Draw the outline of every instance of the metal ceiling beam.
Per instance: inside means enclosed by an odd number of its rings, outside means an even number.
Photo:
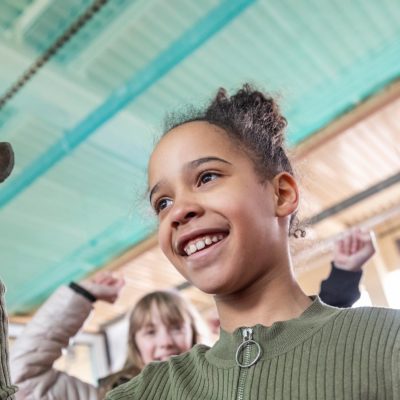
[[[313,225],[318,223],[325,219],[335,215],[360,202],[400,182],[400,172],[399,172],[356,194],[340,202],[335,205],[324,210],[312,217],[306,221],[306,225]]]
[[[238,0],[234,1],[224,0],[175,41],[143,69],[136,74],[121,87],[113,91],[106,101],[90,113],[61,139],[48,148],[46,152],[36,159],[23,171],[0,190],[0,207],[4,206],[33,183],[37,179],[68,155],[100,127],[141,94],[202,45],[251,5],[256,0]]]

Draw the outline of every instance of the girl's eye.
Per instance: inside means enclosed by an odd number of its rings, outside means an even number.
[[[149,330],[145,330],[144,334],[147,336],[151,336],[155,335],[156,331],[153,329],[147,329]]]
[[[219,175],[217,173],[211,172],[206,172],[202,174],[201,174],[199,179],[199,183],[201,184],[205,184],[218,178]]]
[[[180,324],[174,324],[176,325],[172,325],[171,328],[173,331],[181,331],[182,327],[182,325]]]
[[[169,206],[172,202],[172,200],[167,198],[163,198],[159,200],[158,200],[155,205],[154,208],[157,214],[158,214],[163,210]]]

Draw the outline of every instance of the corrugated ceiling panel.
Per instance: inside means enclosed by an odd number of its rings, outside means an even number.
[[[28,6],[34,2],[34,0],[2,0],[0,3],[0,30],[7,30],[11,29],[17,20],[23,15],[24,11]]]
[[[52,0],[32,25],[27,28],[24,33],[24,40],[30,46],[39,54],[44,52],[54,41],[58,37],[93,3],[91,0],[69,0],[66,2],[63,0]],[[95,14],[92,21],[81,29],[71,40],[68,45],[62,48],[54,59],[61,63],[67,63],[77,57],[81,51],[86,49],[90,42],[95,39],[100,32],[128,6],[130,0],[114,0],[108,2],[99,12]]]
[[[214,0],[203,1],[200,7],[194,7],[192,2],[183,2],[179,0],[174,0],[167,2],[155,2],[140,19],[136,20],[134,25],[127,26],[108,47],[85,68],[87,78],[105,92],[109,91],[118,87],[153,60],[160,52],[167,48],[170,43],[175,40],[210,9],[218,2]]]
[[[297,142],[329,121],[399,74],[399,66],[400,54],[399,25],[394,17],[390,19],[382,31],[371,31],[372,20],[359,15],[355,24],[340,23],[343,12],[337,4],[324,3],[324,8],[319,7],[320,13],[330,17],[320,32],[309,27],[318,16],[306,11],[312,9],[312,3],[307,7],[292,7],[290,2],[279,2],[270,7],[267,2],[260,2],[246,11],[242,16],[208,42],[191,57],[178,66],[132,105],[131,110],[149,120],[162,117],[165,111],[191,99],[203,98],[219,86],[236,87],[245,80],[256,81],[269,90],[281,93],[283,104],[288,116],[292,141]],[[355,13],[361,5],[352,3],[346,6],[346,12]],[[375,15],[386,15],[387,10],[376,3]],[[251,31],[251,39],[242,34],[246,31]],[[339,41],[342,51],[335,51]],[[341,42],[350,43],[342,46]],[[373,35],[375,40],[369,40]]]

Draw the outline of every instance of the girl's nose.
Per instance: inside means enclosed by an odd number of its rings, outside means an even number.
[[[188,222],[202,215],[204,211],[200,204],[193,201],[185,201],[179,203],[175,202],[171,215],[171,225],[175,228]]]
[[[174,344],[173,338],[172,337],[168,332],[167,330],[164,330],[160,332],[158,336],[158,343],[160,347],[165,348],[169,348],[173,346]]]

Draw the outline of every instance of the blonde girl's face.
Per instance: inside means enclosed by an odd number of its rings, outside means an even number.
[[[159,225],[158,233],[160,246],[168,258],[183,276],[204,292],[216,294],[229,294],[239,291],[265,275],[269,267],[277,258],[277,249],[282,238],[279,219],[276,212],[276,198],[273,185],[268,182],[261,182],[260,177],[256,174],[253,162],[248,155],[239,149],[222,129],[206,122],[190,122],[173,129],[163,137],[154,150],[149,165],[149,184],[151,204],[158,215]]]
[[[135,342],[138,349],[144,365],[154,361],[167,361],[171,356],[181,354],[191,349],[193,341],[193,331],[189,320],[177,321],[175,324],[169,325],[164,322],[156,305],[154,303],[151,308],[151,318],[135,333]]]

